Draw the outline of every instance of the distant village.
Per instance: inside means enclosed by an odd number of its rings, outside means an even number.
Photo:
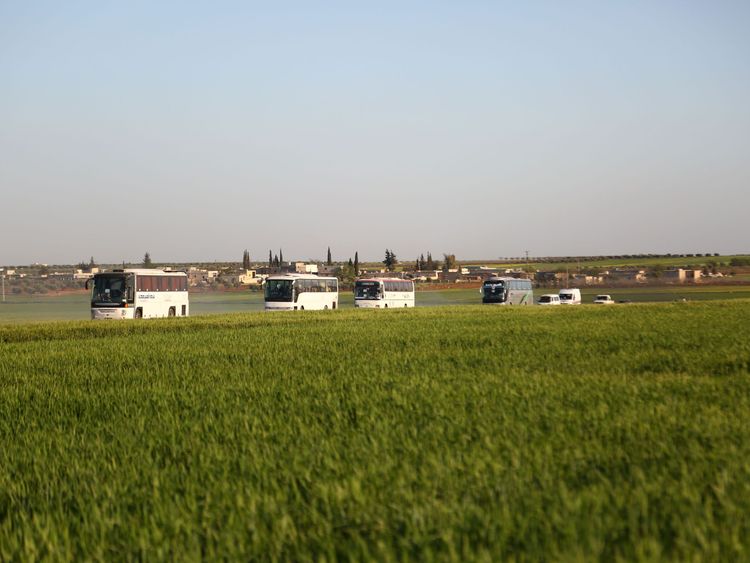
[[[433,260],[429,252],[426,259],[422,256],[412,262],[398,262],[391,251],[386,251],[386,259],[379,263],[368,262],[360,264],[357,258],[344,263],[330,260],[330,250],[326,261],[285,261],[277,255],[270,256],[267,262],[252,262],[246,250],[241,263],[183,264],[155,264],[147,254],[141,264],[99,265],[93,260],[72,266],[54,266],[38,264],[0,268],[4,291],[10,294],[41,293],[82,289],[85,281],[99,272],[122,268],[160,268],[187,272],[190,287],[194,290],[260,289],[267,276],[290,273],[313,274],[338,277],[343,287],[349,286],[357,277],[396,277],[413,280],[419,284],[474,284],[494,276],[532,279],[537,287],[569,287],[656,284],[688,284],[725,281],[739,268],[743,270],[750,266],[747,259],[737,258],[724,260],[716,255],[694,256],[701,266],[689,267],[666,267],[661,266],[617,268],[568,268],[544,269],[545,262],[555,259],[541,259],[524,264],[518,258],[512,268],[491,265],[460,264],[453,255],[444,255],[442,261]]]

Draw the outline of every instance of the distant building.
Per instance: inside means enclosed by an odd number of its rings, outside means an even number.
[[[238,280],[241,285],[257,285],[262,283],[262,279],[255,276],[257,275],[255,270],[246,269],[241,271],[238,277]]]
[[[81,269],[76,269],[73,274],[72,277],[73,280],[87,280],[93,278],[94,274],[99,272],[99,268],[93,268],[91,269],[97,271],[85,271]]]
[[[447,271],[444,270],[439,272],[438,277],[439,281],[447,283],[458,283],[463,281],[463,275],[459,269],[450,269]]]
[[[603,276],[582,274],[572,274],[570,277],[570,282],[576,285],[593,285],[602,284],[604,280]]]
[[[612,280],[620,282],[634,282],[638,283],[647,282],[646,270],[629,268],[627,269],[619,269],[619,268],[609,272],[609,276]]]
[[[672,269],[669,269],[663,272],[662,277],[665,281],[676,283],[694,282],[699,281],[702,276],[701,270],[688,270],[680,268],[676,268]]]
[[[187,272],[188,280],[188,284],[194,287],[200,285],[207,285],[215,282],[219,274],[219,271],[211,271],[194,267],[190,267]]]
[[[563,281],[565,274],[564,272],[546,271],[535,271],[534,278],[537,283],[541,285],[551,285],[556,284]]]
[[[340,266],[334,265],[318,264],[316,273],[321,276],[336,276],[341,270]]]
[[[295,262],[294,264],[295,272],[303,274],[317,274],[319,269],[318,264],[301,262]]]
[[[505,275],[517,279],[531,279],[533,275],[521,269],[508,269],[505,271]]]
[[[411,271],[407,273],[411,278],[416,281],[425,281],[423,282],[432,281],[437,281],[439,278],[440,270],[422,270],[420,271]]]

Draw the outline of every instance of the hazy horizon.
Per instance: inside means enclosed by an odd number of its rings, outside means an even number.
[[[750,252],[746,215],[750,200],[750,4],[743,2],[634,2],[623,4],[575,1],[570,3],[380,3],[376,6],[232,3],[216,5],[135,2],[126,4],[22,2],[0,4],[0,120],[0,264],[73,264],[92,256],[101,263],[139,262],[147,250],[157,262],[239,261],[245,248],[257,262],[282,248],[287,259],[323,258],[329,245],[335,259],[381,260],[386,247],[407,263],[426,251],[477,260],[513,256],[558,256],[719,252],[723,255]]]
[[[9,268],[44,266],[77,267],[83,262],[88,266],[90,258],[95,258],[95,266],[119,266],[123,261],[101,261],[92,256],[88,259],[80,259],[76,261],[55,263],[49,262],[20,262],[12,264],[0,264],[0,269]],[[180,261],[164,259],[160,260],[155,257],[151,259],[154,267],[174,265],[199,265],[212,264],[241,263],[243,259],[211,260],[194,260]],[[595,259],[600,258],[605,261],[607,256],[637,259],[638,254],[625,254],[621,255],[553,256],[528,256],[528,263],[534,263],[558,259]],[[525,256],[491,257],[462,257],[456,256],[458,263],[513,263],[526,261]],[[326,257],[289,257],[284,253],[284,263],[304,262],[311,263],[326,263]],[[719,260],[739,256],[750,256],[750,251],[729,254],[711,255],[702,252],[700,256],[694,255],[699,259],[708,257]],[[413,264],[419,256],[412,258],[403,258],[397,255],[397,264],[407,266]],[[383,259],[375,258],[369,259],[359,257],[360,264],[382,263]],[[251,256],[251,264],[268,264],[268,257],[258,258]],[[143,263],[142,259],[124,262],[127,267],[138,268]],[[444,260],[444,255],[432,253],[433,260],[442,264]],[[351,257],[344,257],[338,258],[333,256],[331,260],[335,263],[347,262]],[[680,258],[681,255],[672,253],[670,258]],[[694,253],[689,253],[684,256],[688,258]],[[278,250],[273,256],[278,257]],[[644,255],[647,259],[653,256]]]

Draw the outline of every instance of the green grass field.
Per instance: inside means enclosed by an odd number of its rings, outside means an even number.
[[[667,257],[646,257],[587,259],[576,261],[542,262],[537,262],[532,258],[529,263],[536,269],[545,270],[569,269],[571,273],[578,269],[599,268],[606,269],[621,268],[662,266],[666,268],[691,266],[699,268],[710,263],[722,263],[729,264],[733,258],[748,259],[750,256],[743,254],[724,256],[705,256],[681,257],[677,256]],[[524,263],[512,262],[499,261],[460,261],[464,265],[488,265],[503,268],[512,268],[523,266]]]
[[[423,560],[748,560],[750,545],[750,300],[609,306],[503,308],[477,306],[281,314],[251,313],[124,323],[81,322],[1,325],[0,339],[0,560],[60,559]]]

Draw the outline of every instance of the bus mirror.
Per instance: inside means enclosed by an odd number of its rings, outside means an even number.
[[[89,288],[89,283],[91,280],[90,278],[85,281],[85,288],[87,291],[90,287]]]

